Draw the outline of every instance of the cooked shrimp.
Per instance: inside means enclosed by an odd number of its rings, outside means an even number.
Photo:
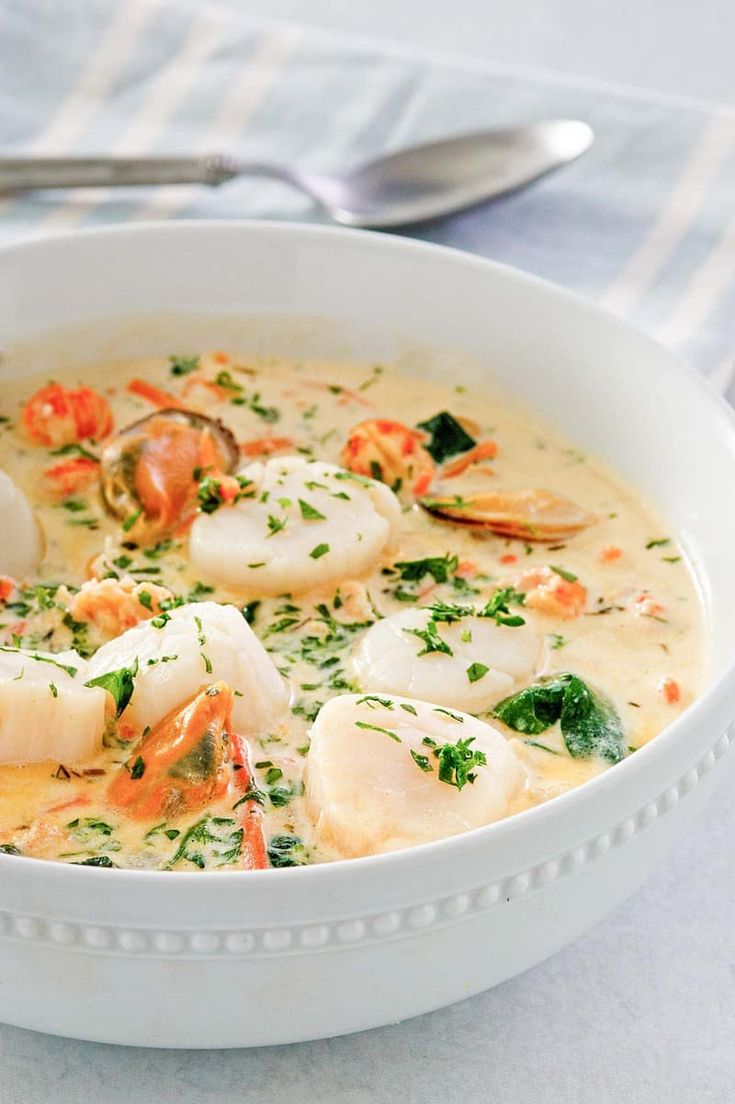
[[[426,439],[426,435],[399,422],[385,419],[371,419],[359,423],[351,431],[340,458],[345,467],[358,474],[380,480],[396,490],[404,488],[417,495],[425,494],[431,483],[435,470],[434,462],[422,443]]]
[[[102,439],[113,430],[113,418],[109,404],[103,396],[89,387],[68,390],[59,384],[48,384],[33,395],[26,403],[22,412],[21,423],[26,433],[33,443],[50,448],[56,448],[81,441],[87,438]]]
[[[161,602],[170,602],[174,596],[166,588],[149,582],[136,582],[133,578],[121,579],[105,578],[85,582],[70,603],[70,612],[75,621],[92,623],[103,637],[110,638],[115,637],[142,621],[156,616],[161,610]]]
[[[538,667],[542,645],[539,635],[529,624],[510,626],[496,623],[491,617],[465,616],[450,623],[433,620],[431,608],[403,610],[376,622],[362,637],[352,660],[359,686],[366,692],[386,692],[404,694],[441,705],[454,706],[471,713],[481,713],[501,696],[508,693],[515,683],[529,679]],[[447,650],[425,650],[434,633],[438,638],[433,647]]]
[[[232,688],[234,693],[233,722],[237,731],[244,734],[259,733],[281,720],[289,700],[287,688],[265,650],[235,606],[203,602],[182,606],[133,627],[100,648],[89,663],[88,677],[92,678],[123,667],[132,668],[137,658],[138,668],[131,700],[122,716],[123,723],[138,731],[147,726],[154,727],[169,713],[191,699],[193,693],[215,682],[222,681]]]
[[[393,696],[377,698],[343,695],[326,702],[312,727],[306,774],[306,804],[315,824],[317,840],[344,858],[387,852],[449,836],[496,821],[508,813],[510,803],[523,784],[525,774],[511,747],[497,729],[464,713],[445,710],[426,702]],[[452,775],[451,763],[461,763],[458,772]],[[440,749],[454,744],[454,752]]]
[[[594,517],[571,501],[549,491],[539,489],[518,492],[498,491],[486,491],[468,494],[438,494],[421,500],[421,505],[431,513],[456,522],[488,529],[505,537],[529,541],[552,542],[568,539],[592,523]]]
[[[565,578],[551,567],[546,566],[532,569],[518,576],[514,581],[515,588],[525,594],[525,606],[548,615],[569,619],[579,616],[585,609],[588,599],[587,589],[576,579]]]
[[[253,486],[254,494],[231,506],[198,516],[191,529],[189,552],[194,567],[221,582],[242,588],[255,595],[275,595],[286,592],[299,593],[363,575],[394,545],[400,521],[400,506],[394,493],[381,483],[354,476],[329,463],[290,456],[251,464],[238,473]]]
[[[0,573],[8,575],[16,579],[23,579],[37,567],[43,558],[45,551],[45,539],[39,522],[26,496],[6,472],[0,470],[0,515],[3,521],[3,540],[0,546]]]
[[[31,652],[4,646],[0,650],[0,763],[30,763],[52,759],[70,764],[79,764],[99,750],[105,727],[106,693],[103,689],[84,686],[85,661],[73,651],[59,653]]]
[[[89,457],[78,456],[58,463],[44,470],[44,476],[48,483],[48,490],[52,498],[65,498],[78,493],[97,483],[100,473],[100,466],[98,461]]]

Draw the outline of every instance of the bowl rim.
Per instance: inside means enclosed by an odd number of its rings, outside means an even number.
[[[88,227],[0,245],[0,268],[7,261],[52,247],[65,248],[79,240],[145,237],[191,233],[214,236],[238,233],[351,241],[391,253],[408,253],[444,264],[455,264],[481,272],[490,270],[509,283],[533,288],[553,301],[564,303],[622,334],[634,334],[642,345],[667,354],[671,369],[684,385],[697,390],[712,412],[713,430],[730,437],[735,455],[735,411],[702,374],[686,364],[683,359],[638,328],[576,292],[518,268],[461,249],[373,230],[369,231],[315,223],[253,219],[178,219]],[[611,790],[623,787],[628,778],[665,757],[671,743],[689,728],[703,723],[735,692],[735,646],[729,666],[700,693],[684,712],[641,748],[613,767],[554,798],[487,825],[444,838],[385,853],[288,868],[245,871],[175,871],[176,884],[182,888],[197,885],[210,892],[226,885],[231,887],[245,878],[251,887],[302,884],[343,879],[351,872],[383,870],[395,874],[430,854],[440,861],[450,861],[457,852],[484,841],[504,847],[508,838],[544,825],[545,821],[574,816],[575,810],[589,805]],[[31,866],[46,878],[83,879],[98,878],[98,869],[44,859],[0,853],[0,872]],[[171,871],[116,868],[105,870],[105,884],[149,885],[152,890],[171,883]],[[55,326],[27,340],[50,337],[64,326]],[[157,312],[137,312],[124,318],[148,318]],[[114,314],[99,322],[109,323]]]

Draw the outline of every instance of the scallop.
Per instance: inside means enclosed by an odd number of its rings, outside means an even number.
[[[197,517],[191,530],[189,552],[192,564],[210,578],[257,595],[296,594],[365,574],[395,545],[400,522],[400,506],[396,495],[384,484],[352,474],[332,464],[289,455],[247,465],[239,475],[252,483],[252,494],[233,505]]]
[[[0,550],[0,573],[8,575],[14,579],[21,580],[34,571],[43,558],[45,550],[45,540],[38,520],[26,496],[9,475],[0,469],[0,517],[2,521],[4,538]]]
[[[106,444],[101,457],[101,485],[104,502],[110,513],[126,523],[130,538],[140,541],[153,539],[175,527],[195,506],[199,470],[233,471],[239,461],[239,447],[231,431],[221,422],[197,413],[183,410],[164,409],[131,424]]]
[[[31,652],[0,646],[0,764],[19,764],[54,760],[72,766],[83,762],[101,749],[106,720],[106,690],[84,686],[85,661],[73,650],[61,653]]]
[[[289,702],[289,691],[265,650],[236,607],[212,602],[202,602],[182,606],[135,626],[101,647],[89,663],[88,679],[125,667],[133,668],[137,659],[138,668],[131,699],[122,716],[122,722],[139,730],[154,726],[171,711],[187,702],[204,687],[222,681],[234,691],[233,723],[237,732],[246,735],[261,733],[281,720]]]
[[[526,778],[523,769],[509,743],[496,728],[466,714],[407,697],[342,695],[332,699],[323,707],[312,727],[306,774],[306,801],[319,844],[341,857],[356,857],[392,851],[453,835],[491,823],[507,815]],[[478,751],[485,760],[468,771],[474,777],[460,786],[439,777],[440,751],[444,745],[456,745],[463,740],[468,754]]]
[[[450,623],[433,621],[431,608],[403,610],[373,624],[362,637],[351,661],[360,687],[366,691],[404,694],[441,705],[457,707],[471,713],[483,712],[513,688],[514,684],[527,681],[537,670],[543,648],[542,639],[529,623],[513,626],[498,624],[491,617],[467,616]],[[430,623],[446,651],[431,651],[421,654],[426,646],[425,637],[415,635],[426,633]]]

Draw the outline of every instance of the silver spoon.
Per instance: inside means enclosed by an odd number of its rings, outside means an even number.
[[[343,174],[328,176],[299,171],[275,164],[241,161],[218,155],[194,157],[56,157],[0,158],[0,194],[35,189],[145,185],[200,184],[216,186],[242,176],[276,177],[307,193],[335,222],[354,227],[390,227],[435,218],[512,191],[579,157],[592,145],[593,133],[588,124],[573,120],[550,120],[537,123],[459,136],[414,147],[371,161]]]

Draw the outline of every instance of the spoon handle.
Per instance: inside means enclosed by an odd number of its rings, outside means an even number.
[[[167,157],[0,157],[0,194],[31,189],[59,189],[77,187],[111,187],[143,185],[200,184],[217,186],[239,175],[244,167],[233,160],[220,155],[207,155],[196,157],[179,156]]]

